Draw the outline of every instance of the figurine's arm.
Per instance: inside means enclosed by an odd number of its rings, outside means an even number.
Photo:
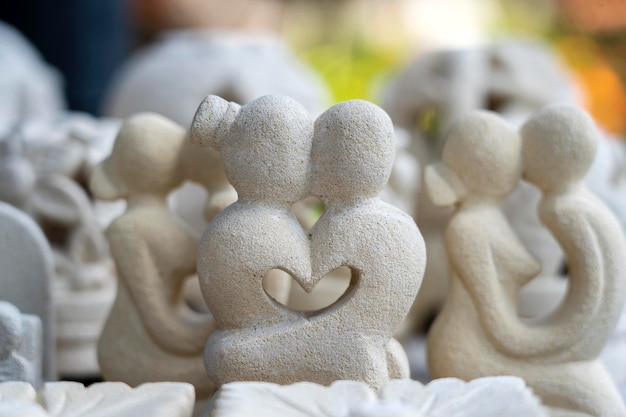
[[[584,288],[578,287],[569,290],[565,301],[554,314],[547,319],[531,326],[522,322],[517,315],[515,304],[505,292],[499,280],[496,262],[508,259],[511,263],[506,262],[500,270],[514,267],[515,257],[497,258],[496,252],[515,250],[511,245],[494,247],[487,242],[482,244],[466,237],[456,238],[457,244],[448,245],[452,265],[472,297],[480,319],[487,335],[496,348],[505,354],[518,357],[532,357],[545,356],[558,353],[574,345],[591,322],[597,308],[597,300],[601,292],[601,285],[598,280],[587,279]],[[591,278],[602,269],[597,254],[578,252],[579,273]],[[579,249],[595,247],[593,233],[584,232],[574,243]],[[480,254],[469,259],[468,254],[472,252]],[[580,304],[575,310],[571,305]],[[454,240],[454,235],[446,238]]]
[[[556,329],[563,339],[563,343],[572,343],[580,337],[581,333],[585,331],[593,321],[602,304],[606,277],[605,252],[603,248],[603,242],[604,236],[598,234],[604,231],[596,229],[594,219],[588,215],[600,215],[596,213],[586,213],[582,210],[569,208],[570,202],[564,201],[560,206],[555,204],[543,210],[544,214],[542,219],[563,248],[568,261],[569,277],[569,284],[567,293],[556,311],[544,321],[547,327]]]
[[[566,200],[564,205],[555,205],[544,211],[543,220],[564,249],[569,265],[569,286],[564,299],[551,315],[530,325],[520,326],[520,332],[514,337],[507,329],[507,325],[493,328],[492,336],[497,342],[498,349],[517,356],[530,357],[547,356],[553,354],[564,353],[580,342],[594,321],[602,302],[605,280],[604,256],[597,232],[587,218],[577,210],[569,209],[569,204]],[[581,359],[576,356],[570,359]]]
[[[445,232],[445,240],[452,271],[460,280],[472,299],[482,325],[485,329],[487,336],[495,343],[499,342],[497,336],[503,333],[515,334],[516,330],[514,324],[518,320],[514,305],[510,300],[500,282],[491,247],[487,235],[473,233],[476,229],[475,219],[468,218],[464,220],[458,217],[451,220]]]
[[[110,242],[112,255],[116,263],[120,280],[120,284],[128,287],[145,328],[156,343],[164,349],[170,351],[188,355],[201,353],[206,343],[208,336],[215,326],[212,318],[195,321],[183,320],[179,311],[180,306],[172,302],[165,290],[163,281],[167,278],[162,276],[155,264],[147,246],[138,238],[134,232],[126,230],[115,230],[113,225],[107,233]]]

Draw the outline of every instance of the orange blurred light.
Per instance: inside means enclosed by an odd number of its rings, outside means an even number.
[[[584,94],[584,105],[597,121],[599,125],[612,134],[626,134],[626,89],[615,72],[593,42],[587,38],[577,36],[562,39],[557,44],[557,48],[564,56]]]

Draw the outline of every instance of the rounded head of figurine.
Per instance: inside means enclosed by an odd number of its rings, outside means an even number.
[[[313,124],[307,112],[302,105],[287,97],[267,95],[255,100],[241,108],[225,130],[219,130],[215,136],[219,143],[224,170],[229,181],[237,191],[240,198],[244,199],[272,201],[292,203],[303,198],[307,195],[310,167],[310,153],[313,134]]]
[[[20,312],[16,307],[9,303],[0,301],[0,361],[6,358],[14,351],[18,349],[21,343],[23,332],[22,322]]]
[[[91,189],[96,197],[105,200],[111,200],[128,197],[137,194],[152,194],[165,195],[178,186],[184,180],[179,157],[186,139],[185,129],[166,118],[157,114],[146,113],[133,116],[125,121],[116,139],[111,155],[96,167],[91,177],[90,184]]]
[[[518,184],[521,174],[521,141],[516,131],[505,121],[493,113],[485,111],[473,111],[457,119],[447,131],[441,163],[427,167],[425,174],[425,184],[433,202],[440,206],[448,206],[468,198],[489,198],[502,199],[512,192]]]
[[[537,112],[522,126],[521,133],[523,144],[522,150],[524,169],[524,178],[546,192],[561,189],[582,179],[585,175],[594,161],[598,140],[598,131],[592,118],[584,111],[574,106],[562,104],[556,104],[545,107]]]
[[[315,123],[312,158],[313,174],[311,193],[325,200],[349,200],[363,197],[367,198],[379,195],[390,176],[395,154],[395,141],[393,125],[389,117],[380,107],[363,100],[352,100],[335,105],[322,114]]]

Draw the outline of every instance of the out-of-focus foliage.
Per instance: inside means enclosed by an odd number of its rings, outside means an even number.
[[[330,86],[334,101],[361,98],[376,101],[380,100],[382,81],[401,65],[412,49],[412,37],[406,33],[407,28],[397,19],[401,6],[406,0],[379,1],[375,0],[297,2],[289,8],[285,21],[285,33],[302,58],[316,68]]]
[[[355,98],[361,98],[379,102],[381,81],[387,76],[401,63],[403,55],[397,52],[373,47],[360,39],[355,39],[352,43],[340,44],[321,44],[303,52],[302,57],[316,68],[329,84],[333,95],[333,99],[337,102]]]
[[[527,0],[523,1],[513,0],[498,0],[499,12],[494,20],[493,27],[489,28],[493,35],[510,37],[517,36],[546,37],[554,32],[554,23],[557,10],[552,2],[548,0]]]
[[[301,57],[319,71],[331,88],[335,102],[359,97],[380,103],[384,85],[388,79],[399,71],[421,51],[439,48],[456,48],[505,37],[529,37],[541,39],[555,47],[579,84],[585,100],[583,104],[606,130],[619,135],[626,132],[626,96],[624,90],[626,79],[626,61],[621,57],[626,56],[626,31],[616,38],[613,33],[585,33],[577,21],[586,16],[584,8],[613,7],[612,3],[624,0],[607,0],[607,6],[584,0],[325,0],[305,1],[290,1],[284,21],[284,33]],[[611,40],[611,49],[605,48],[604,38]],[[601,17],[594,8],[588,14]],[[419,122],[428,124],[433,121],[426,119]],[[625,5],[618,10],[626,10]]]

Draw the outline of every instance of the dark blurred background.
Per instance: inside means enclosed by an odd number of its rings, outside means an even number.
[[[52,1],[42,0],[0,1],[0,18],[16,28],[40,51],[46,61],[61,71],[65,79],[65,88],[66,98],[70,109],[84,111],[98,115],[103,95],[116,68],[130,53],[135,36],[128,0],[58,0]]]

